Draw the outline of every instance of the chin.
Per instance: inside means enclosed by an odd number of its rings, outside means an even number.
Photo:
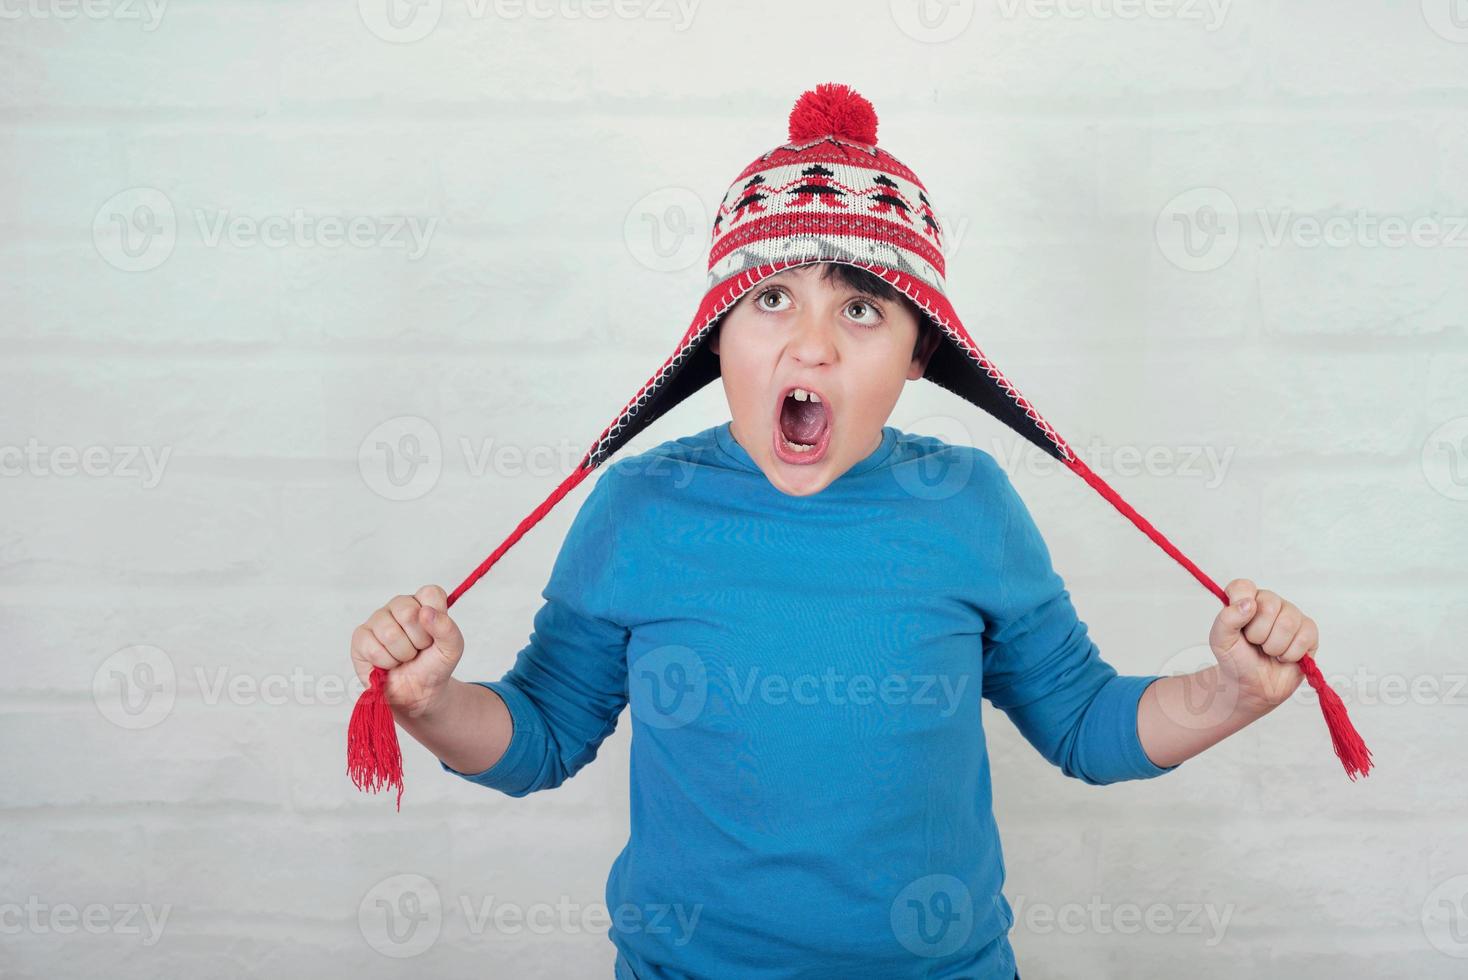
[[[828,477],[815,475],[800,476],[792,483],[785,479],[786,474],[781,470],[771,475],[767,470],[766,474],[770,479],[771,483],[784,494],[794,497],[802,497],[814,495],[825,489],[832,482]]]

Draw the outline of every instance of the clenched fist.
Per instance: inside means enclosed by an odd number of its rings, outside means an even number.
[[[1295,664],[1307,654],[1315,655],[1319,642],[1318,625],[1295,605],[1274,592],[1260,589],[1250,579],[1241,578],[1230,581],[1224,589],[1231,602],[1218,613],[1210,631],[1210,646],[1225,676],[1233,682],[1243,698],[1260,713],[1271,710],[1292,695],[1305,675]]]
[[[365,686],[369,685],[372,667],[382,667],[388,671],[385,686],[386,701],[395,711],[416,718],[433,707],[447,686],[464,651],[464,638],[447,611],[447,593],[438,585],[426,585],[413,594],[396,596],[355,629],[351,641],[351,656],[357,676]]]

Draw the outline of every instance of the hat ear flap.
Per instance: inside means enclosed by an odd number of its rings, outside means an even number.
[[[991,415],[1055,459],[1065,462],[1074,457],[1069,446],[1018,390],[983,353],[968,334],[945,294],[918,278],[899,271],[879,270],[882,277],[905,294],[936,327],[939,338],[926,364],[923,377],[953,392]]]
[[[980,360],[976,348],[966,348],[947,331],[942,331],[940,342],[929,360],[923,377],[951,391],[994,417],[1051,457],[1060,460],[1067,458],[1067,449],[1047,432],[1047,428],[1026,402],[1016,400],[1017,392],[989,362]]]

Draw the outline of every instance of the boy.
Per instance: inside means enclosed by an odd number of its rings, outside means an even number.
[[[1067,775],[1095,784],[1159,776],[1284,702],[1301,680],[1293,663],[1318,643],[1316,624],[1279,596],[1236,578],[1208,636],[1218,664],[1191,677],[1121,676],[1100,658],[1025,506],[991,455],[886,425],[905,382],[927,376],[945,341],[928,313],[887,280],[849,262],[814,260],[760,276],[699,335],[717,362],[732,420],[616,463],[590,490],[557,557],[529,642],[500,681],[465,683],[451,677],[465,646],[437,585],[394,598],[354,631],[351,658],[364,685],[373,666],[387,668],[386,697],[400,726],[436,755],[444,770],[515,797],[557,786],[591,761],[626,705],[633,715],[630,840],[611,868],[606,893],[618,978],[1017,977],[980,709],[982,698],[1006,712],[1029,742]],[[1190,682],[1224,693],[1199,710],[1183,697]],[[930,473],[951,473],[933,493]]]

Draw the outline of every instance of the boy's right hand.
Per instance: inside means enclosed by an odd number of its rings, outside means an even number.
[[[411,717],[417,717],[437,704],[452,679],[452,674],[464,651],[464,637],[447,612],[447,595],[440,586],[426,585],[412,596],[398,595],[376,611],[354,630],[351,643],[351,658],[358,677],[365,686],[369,686],[372,667],[382,667],[388,671],[385,686],[387,704]]]

